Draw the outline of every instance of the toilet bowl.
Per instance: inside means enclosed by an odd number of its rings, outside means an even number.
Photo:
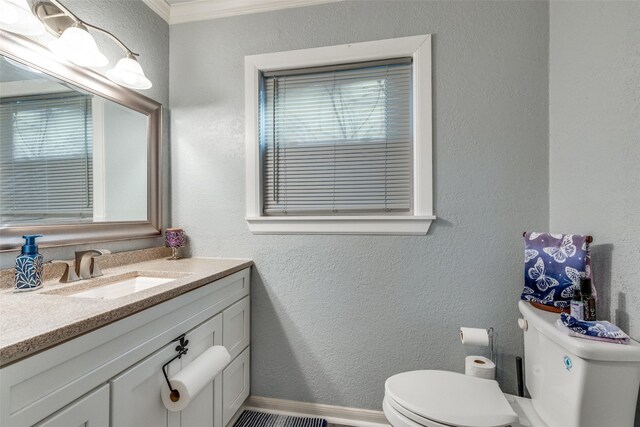
[[[524,334],[525,362],[525,383],[531,399],[502,393],[497,382],[453,372],[433,370],[422,370],[399,373],[385,380],[384,414],[393,427],[599,427],[607,426],[633,427],[640,380],[640,343],[632,340],[626,345],[600,342],[567,336],[555,326],[559,315],[536,309],[527,302],[519,301],[519,309],[523,316],[518,323]]]

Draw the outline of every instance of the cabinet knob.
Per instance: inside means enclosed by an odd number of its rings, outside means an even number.
[[[518,321],[518,325],[523,331],[527,331],[528,327],[528,323],[527,320],[523,319],[524,318],[519,318]]]

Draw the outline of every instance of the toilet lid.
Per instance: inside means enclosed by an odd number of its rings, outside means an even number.
[[[461,427],[493,427],[506,426],[518,423],[518,417],[505,398],[496,381],[483,379],[452,372],[432,370],[422,370],[401,373],[388,378],[385,384],[385,394],[397,404],[411,413],[439,423]]]

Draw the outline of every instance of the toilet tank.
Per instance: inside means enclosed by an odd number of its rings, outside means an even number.
[[[527,323],[524,332],[525,362],[525,382],[534,407],[542,419],[551,427],[574,427],[633,426],[640,382],[640,344],[634,341],[627,345],[599,342],[564,335],[555,325],[559,315],[534,308],[529,302],[519,301],[519,309]]]

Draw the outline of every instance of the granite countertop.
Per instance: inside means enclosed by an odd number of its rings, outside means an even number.
[[[188,258],[177,260],[158,259],[105,269],[103,277],[64,284],[60,284],[57,279],[45,281],[42,289],[31,292],[15,292],[11,289],[0,290],[0,367],[16,361],[119,320],[253,265],[252,260],[200,258]],[[117,276],[139,270],[152,276],[176,278],[173,281],[115,299],[102,299],[69,297],[68,294],[98,286]]]

